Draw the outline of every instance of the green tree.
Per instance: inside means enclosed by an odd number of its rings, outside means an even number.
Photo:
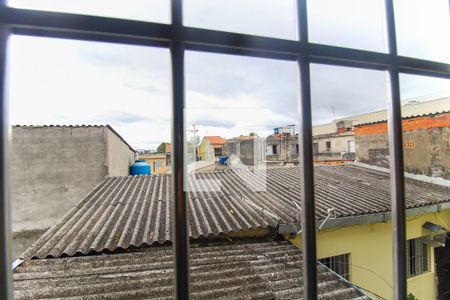
[[[251,132],[250,131],[249,136],[257,136],[257,133],[253,132]]]
[[[157,151],[155,152],[159,153],[163,153],[165,152],[165,148],[166,144],[167,143],[163,142],[157,147]]]
[[[407,300],[419,300],[411,293],[410,292],[407,296]]]

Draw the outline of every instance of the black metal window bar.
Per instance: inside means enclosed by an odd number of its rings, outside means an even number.
[[[424,238],[418,238],[412,239],[407,241],[406,247],[407,255],[407,276],[410,277],[416,276],[424,273],[430,271],[431,262],[430,261],[430,247],[424,242]]]
[[[394,268],[394,299],[406,299],[406,271],[405,205],[399,82],[399,73],[405,73],[450,79],[450,65],[442,63],[397,55],[393,0],[385,0],[387,31],[389,50],[387,54],[312,43],[308,42],[307,0],[297,0],[297,8],[299,40],[295,41],[195,28],[183,26],[182,0],[171,0],[172,24],[163,24],[66,13],[48,12],[7,7],[4,0],[0,0],[0,99],[1,103],[0,128],[2,136],[0,140],[0,190],[1,194],[0,209],[0,299],[12,299],[11,267],[9,263],[10,233],[8,185],[8,150],[6,107],[6,72],[8,35],[14,34],[149,46],[170,48],[172,61],[172,84],[173,104],[172,127],[173,159],[172,165],[174,210],[174,252],[176,271],[175,295],[179,299],[189,299],[189,285],[188,240],[186,194],[183,188],[185,174],[184,143],[185,120],[184,113],[185,100],[184,81],[184,49],[191,50],[286,60],[298,62],[300,77],[301,110],[299,115],[300,123],[300,166],[302,170],[302,211],[304,267],[303,271],[304,295],[306,299],[317,299],[314,183],[311,108],[310,63],[316,63],[386,71],[389,77],[391,98],[388,107],[389,113],[390,159]]]

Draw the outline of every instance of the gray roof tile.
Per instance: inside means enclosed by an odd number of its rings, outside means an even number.
[[[150,247],[137,252],[62,258],[28,260],[14,271],[14,279],[15,299],[59,298],[66,297],[73,299],[114,299],[173,298],[174,281],[172,248],[168,247]],[[301,299],[303,292],[301,251],[287,241],[251,240],[245,239],[236,241],[210,245],[193,244],[190,251],[191,295],[193,299]],[[318,283],[319,299],[370,299],[324,266],[318,264]]]
[[[153,175],[149,176],[107,177],[84,199],[41,237],[21,258],[27,259],[33,257],[57,257],[66,255],[87,254],[91,252],[105,252],[166,242],[171,240],[171,202],[169,198],[170,182],[170,175]],[[191,237],[196,238],[225,235],[231,232],[253,229],[272,229],[276,227],[277,222],[288,223],[297,221],[299,213],[292,201],[300,203],[299,168],[267,169],[267,191],[255,192],[246,186],[237,171],[218,171],[194,175],[199,179],[219,180],[222,184],[220,190],[213,192],[189,192],[189,228]],[[316,212],[318,220],[327,217],[327,208],[335,207],[336,217],[344,217],[390,211],[390,185],[389,174],[384,172],[353,165],[320,165],[315,168]],[[450,201],[450,188],[406,178],[406,200],[408,208],[423,206]],[[256,176],[250,180],[262,180]]]

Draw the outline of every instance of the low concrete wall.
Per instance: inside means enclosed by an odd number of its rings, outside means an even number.
[[[385,167],[389,167],[389,162],[388,157],[384,157],[390,152],[385,153],[389,150],[388,141],[388,135],[385,133],[376,133],[378,134],[362,135],[358,135],[354,138],[356,138],[355,149],[356,147],[356,160],[359,162],[363,162],[368,164],[380,166]],[[387,161],[387,166],[385,165]],[[379,156],[382,155],[383,157]]]
[[[136,157],[135,151],[120,138],[110,129],[107,132],[107,144],[106,151],[108,159],[108,176],[121,176],[129,174],[129,167],[134,161]]]
[[[104,127],[14,127],[12,131],[11,173],[10,180],[11,185],[13,231],[32,230],[47,228],[54,224],[60,217],[79,201],[107,174],[104,137]]]
[[[134,160],[134,151],[106,126],[84,126],[74,127],[58,126],[48,127],[14,126],[12,130],[12,135],[10,169],[10,179],[12,210],[12,226],[15,254],[21,252],[39,237],[48,228],[54,224],[68,211],[81,200],[107,175],[128,175],[130,163]]]

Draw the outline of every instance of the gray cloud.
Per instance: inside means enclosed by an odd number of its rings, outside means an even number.
[[[226,97],[237,97],[241,95],[250,95],[258,99],[263,106],[290,119],[297,120],[298,69],[295,62],[290,62],[188,51],[186,55],[186,82],[187,90],[221,98]],[[312,77],[312,101],[313,117],[315,124],[333,120],[333,107],[336,117],[341,117],[386,108],[386,78],[382,72],[314,65]],[[384,6],[378,1],[365,1],[363,5],[359,0],[350,0],[337,3],[332,0],[317,0],[309,3],[311,41],[374,51],[385,51]],[[286,10],[293,6],[292,1],[242,2],[238,9],[227,1],[188,0],[186,7],[185,21],[187,25],[286,38],[295,38],[295,22],[293,16],[286,16]],[[167,75],[169,64],[159,57],[168,55],[167,51],[144,54],[145,50],[140,49],[108,56],[103,51],[87,55],[98,63],[111,63],[139,71],[152,69]],[[410,77],[402,81],[403,91],[402,95],[418,94],[437,89],[443,84],[435,84],[415,79],[413,84],[408,84]],[[145,85],[133,85],[133,88],[139,88],[151,93],[159,89],[150,83]],[[414,43],[406,38],[402,43],[409,49],[414,49]],[[423,51],[424,45],[418,54],[423,56]],[[230,128],[231,124],[226,123],[224,128]],[[408,19],[403,18],[402,24],[407,23]],[[416,90],[412,94],[407,90]]]
[[[232,128],[236,126],[236,122],[234,121],[216,120],[212,120],[214,119],[208,120],[205,119],[197,121],[194,123],[199,126],[216,127],[220,127],[230,129],[228,128]]]
[[[149,117],[141,114],[124,112],[113,111],[105,114],[100,114],[92,118],[92,122],[108,122],[111,124],[125,124],[145,122],[150,122],[154,123],[161,122],[170,122],[169,118],[165,119],[161,118]]]
[[[229,106],[225,99],[248,97],[259,101],[261,108],[266,108],[283,117],[271,120],[271,124],[257,124],[252,122],[252,114],[248,115],[249,123],[239,122],[244,135],[254,124],[254,128],[268,128],[287,124],[298,119],[297,103],[298,85],[298,68],[295,62],[281,61],[186,51],[186,90],[225,100],[221,105]],[[89,67],[125,77],[120,84],[128,90],[124,104],[130,106],[136,94],[148,96],[152,109],[158,110],[163,105],[170,103],[170,58],[168,49],[111,44],[71,41],[79,60]],[[386,78],[383,72],[318,65],[313,65],[311,74],[313,119],[316,124],[331,121],[335,115],[341,117],[373,111],[386,107]],[[186,0],[186,21],[188,26],[208,27],[221,30],[237,31],[283,38],[295,39],[294,13],[292,7],[293,0],[260,0],[234,1]],[[313,42],[365,49],[373,51],[384,51],[383,11],[379,0],[368,1],[352,0],[315,0],[308,2],[310,11],[310,35]],[[432,23],[435,15],[414,10],[410,15],[403,13],[399,25],[399,51],[409,55],[430,58],[448,55],[444,37],[448,35],[449,26],[435,27],[439,41],[431,40],[421,41],[415,36],[420,33],[411,26],[417,23],[424,25]],[[97,111],[91,122],[117,124],[166,124],[169,129],[170,118],[148,117],[143,113],[124,113],[108,109],[108,100],[104,99],[91,99],[105,104],[105,112]],[[449,89],[449,81],[416,76],[401,75],[401,95],[405,99]],[[236,127],[236,121],[219,121],[213,113],[196,124],[218,128],[230,129]],[[67,120],[77,119],[75,113],[70,114],[64,105],[49,105],[55,116],[67,116]],[[77,89],[77,78],[84,76],[61,64],[60,72],[70,77]],[[32,70],[34,63],[52,56],[52,47],[41,56],[33,59],[28,67]],[[42,91],[41,97],[55,97],[54,102],[59,104],[62,95],[52,96]],[[159,144],[153,136],[151,140],[135,141],[144,144]],[[168,132],[158,133],[162,140],[169,140]],[[141,126],[138,130],[145,132],[156,126]],[[52,85],[41,84],[43,91],[53,89]],[[34,77],[45,81],[45,71]],[[446,10],[437,5],[438,9],[448,13],[448,5]],[[19,86],[28,86],[27,82],[22,82]],[[97,85],[87,86],[92,90]],[[435,7],[431,3],[426,9]],[[99,76],[98,81],[107,80]],[[58,113],[60,106],[65,110]],[[47,58],[50,67],[52,59]],[[167,103],[160,99],[167,99]],[[418,11],[420,18],[416,17]]]

